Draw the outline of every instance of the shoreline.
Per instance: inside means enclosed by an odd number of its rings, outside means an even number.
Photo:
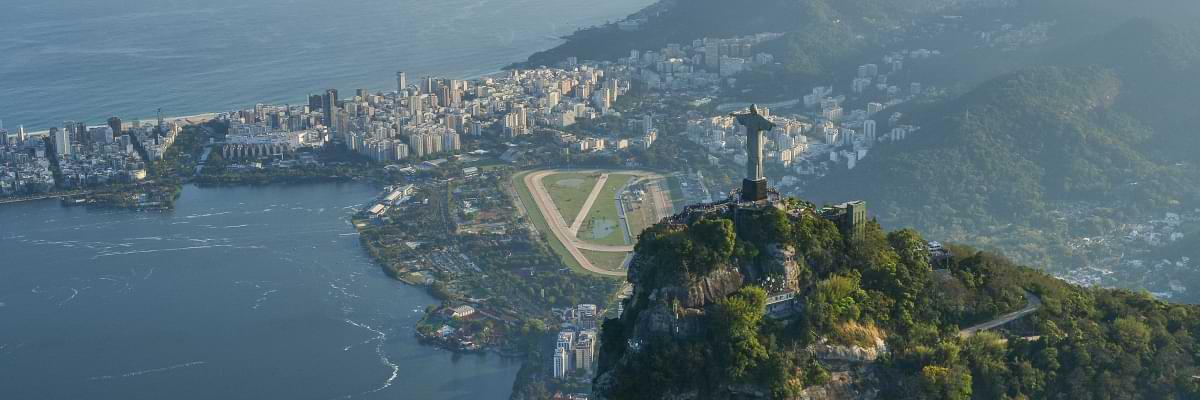
[[[56,192],[39,195],[7,198],[0,198],[0,206],[11,204],[16,204],[28,202],[59,199],[67,197],[90,194],[92,191],[86,191],[66,192]]]
[[[196,114],[181,116],[164,116],[164,122],[173,122],[181,120],[187,121],[187,125],[203,123],[216,118],[218,116],[229,112],[225,112],[204,112]],[[501,67],[490,72],[479,73],[461,77],[462,80],[479,80],[494,77],[503,74],[511,69],[511,65],[517,65],[517,63],[512,63],[507,66]],[[27,137],[42,136],[48,136],[50,131],[49,128],[35,131],[26,131]],[[152,116],[143,118],[134,118],[127,121],[123,120],[123,124],[127,125],[135,120],[144,122],[149,121],[155,121],[158,117]],[[88,125],[88,128],[108,126],[106,125]],[[15,131],[10,131],[8,135],[16,135]],[[187,120],[198,119],[194,122]],[[263,104],[275,104],[265,102]],[[392,91],[381,91],[387,93]]]
[[[166,117],[163,118],[164,122],[172,122],[183,121],[188,125],[200,124],[214,119],[223,113],[215,112],[204,113],[184,116]],[[26,132],[27,137],[42,136],[48,136],[50,131],[48,129],[38,131]],[[156,117],[149,119],[135,119],[127,121],[122,121],[123,127],[130,124],[133,120],[144,121],[155,121]],[[88,128],[103,127],[108,125],[88,125]],[[15,134],[14,132],[9,132],[9,136]]]

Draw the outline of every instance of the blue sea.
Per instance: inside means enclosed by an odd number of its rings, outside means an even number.
[[[376,195],[376,189],[358,183],[256,188],[185,188],[175,210],[161,213],[65,208],[52,200],[0,206],[0,399],[506,399],[520,363],[490,355],[458,356],[416,343],[412,329],[426,306],[437,303],[422,290],[392,281],[363,251],[348,216]],[[127,120],[153,115],[160,106],[166,115],[189,115],[251,106],[258,102],[304,102],[306,95],[326,88],[392,90],[396,70],[408,71],[411,81],[425,74],[463,78],[489,73],[554,44],[577,28],[617,19],[649,4],[651,0],[454,0],[432,1],[392,0],[64,0],[7,1],[0,5],[0,116],[8,129],[22,123],[32,132],[73,120],[97,124],[113,114]]]
[[[649,0],[54,0],[21,1],[0,1],[0,118],[11,131],[20,123],[31,131],[47,129],[68,120],[98,124],[114,114],[127,120],[153,116],[160,107],[170,117],[231,110],[265,102],[302,104],[308,95],[328,88],[393,90],[396,70],[405,70],[411,82],[426,74],[462,79],[489,73],[561,42],[560,37],[583,27],[617,20],[653,2]]]
[[[388,277],[365,253],[349,217],[377,194],[377,190],[365,184],[320,184],[248,188],[199,188],[186,185],[174,211],[160,213],[63,207],[53,200],[0,205],[0,365],[0,399],[198,399],[508,399],[520,362],[492,354],[459,356],[418,343],[413,331],[426,306],[438,303],[422,289],[408,286]]]

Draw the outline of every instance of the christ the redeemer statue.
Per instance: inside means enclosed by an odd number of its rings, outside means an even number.
[[[768,120],[759,113],[757,106],[752,104],[748,113],[731,114],[736,118],[738,123],[746,128],[747,134],[747,174],[743,184],[741,200],[749,202],[763,200],[767,198],[767,186],[763,166],[763,156],[764,132],[774,129],[776,125]]]

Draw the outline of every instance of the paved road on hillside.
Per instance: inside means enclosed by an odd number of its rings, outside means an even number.
[[[1040,298],[1029,291],[1025,291],[1025,296],[1027,300],[1027,306],[1021,310],[1003,315],[995,319],[960,330],[960,337],[967,338],[981,331],[990,330],[1009,323],[1029,315],[1039,310],[1042,306],[1042,302]]]

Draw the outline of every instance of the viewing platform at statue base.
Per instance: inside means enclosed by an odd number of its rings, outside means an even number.
[[[768,207],[782,207],[782,195],[773,187],[767,186],[765,181],[756,182],[749,180],[745,180],[741,189],[735,189],[729,196],[728,202],[743,210],[762,209]],[[746,191],[747,187],[755,191],[753,196],[747,196]]]
[[[744,179],[743,182],[739,198],[740,202],[754,202],[764,200],[766,200],[768,196],[768,187],[766,179],[759,179],[755,180],[749,179]]]

